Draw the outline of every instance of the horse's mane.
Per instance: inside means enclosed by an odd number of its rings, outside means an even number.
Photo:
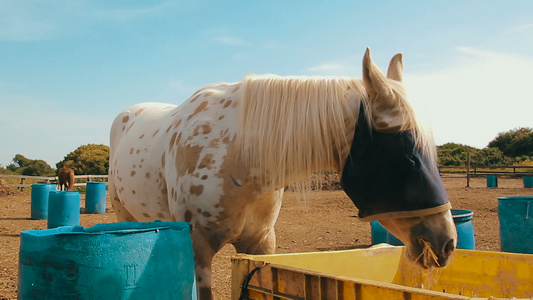
[[[428,154],[430,160],[436,162],[437,152],[432,134],[428,127],[423,126],[418,120],[414,111],[408,100],[405,90],[400,82],[390,81],[390,83],[399,100],[399,104],[400,110],[404,112],[404,117],[400,131],[407,130],[412,130],[413,136],[415,140],[415,147],[420,148],[427,156]]]
[[[243,79],[244,92],[240,99],[240,128],[236,143],[236,148],[239,156],[247,165],[261,171],[257,174],[251,174],[269,182],[274,186],[282,187],[286,184],[307,177],[324,166],[338,166],[340,172],[347,157],[340,157],[342,148],[347,146],[348,140],[353,136],[353,132],[347,132],[347,124],[354,124],[358,116],[354,113],[353,105],[369,106],[367,93],[361,79],[338,77],[284,77],[273,75],[250,75]],[[419,128],[405,97],[400,97],[408,110],[405,128]],[[368,122],[372,122],[370,109],[366,109]]]

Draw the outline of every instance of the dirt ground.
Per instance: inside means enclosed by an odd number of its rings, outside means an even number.
[[[370,223],[362,222],[356,217],[358,211],[342,191],[316,191],[310,193],[305,200],[291,192],[286,192],[276,229],[277,237],[277,253],[285,253],[336,250],[366,247],[371,244]],[[486,188],[486,178],[471,179],[470,188],[466,188],[466,178],[445,178],[444,182],[451,202],[454,208],[474,210],[473,222],[475,233],[476,250],[499,251],[500,247],[497,197],[506,196],[533,196],[533,189],[525,189],[521,178],[499,178],[499,188]],[[20,239],[20,231],[34,229],[46,229],[47,220],[30,220],[30,194],[13,191],[8,187],[0,185],[0,299],[17,299],[18,257]],[[236,253],[232,246],[226,246],[216,256],[213,264],[214,272],[213,287],[217,299],[229,299],[231,294],[230,288],[231,280],[231,266],[230,257]],[[81,225],[87,227],[100,223],[108,223],[117,221],[109,204],[106,214],[83,214],[84,196],[82,194],[82,204]]]

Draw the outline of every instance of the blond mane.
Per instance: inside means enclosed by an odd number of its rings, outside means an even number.
[[[415,146],[421,149],[423,153],[429,156],[429,159],[436,162],[437,153],[436,148],[432,134],[429,128],[425,127],[419,122],[415,112],[409,102],[402,84],[398,82],[390,81],[391,85],[399,100],[399,104],[400,110],[404,112],[403,126],[399,131],[408,130],[412,130],[413,135],[415,142]]]
[[[358,117],[353,111],[354,104],[358,108],[361,103],[368,107],[368,97],[362,79],[338,77],[284,77],[273,75],[250,75],[243,79],[244,91],[240,99],[240,110],[239,131],[236,142],[237,155],[250,167],[261,172],[252,174],[278,188],[309,176],[327,166],[332,167],[344,162],[347,157],[340,157],[341,151],[353,136],[353,132],[347,132],[347,124],[354,124]],[[402,109],[407,109],[409,117],[405,121],[411,125],[405,127],[416,128],[417,132],[419,127],[408,103],[401,96]],[[372,122],[370,109],[367,109],[367,121]],[[424,141],[418,138],[423,135],[417,135],[417,140]]]

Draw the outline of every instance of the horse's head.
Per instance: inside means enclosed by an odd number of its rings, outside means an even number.
[[[386,77],[373,62],[368,48],[363,61],[363,78],[369,101],[361,104],[357,126],[350,152],[343,170],[341,184],[348,195],[359,209],[359,216],[363,221],[379,220],[388,230],[405,243],[409,257],[425,267],[445,266],[457,243],[457,233],[450,210],[451,206],[448,200],[436,163],[435,147],[426,137],[418,126],[411,108],[407,101],[402,83],[402,75],[403,67],[401,54],[394,56],[390,63]]]

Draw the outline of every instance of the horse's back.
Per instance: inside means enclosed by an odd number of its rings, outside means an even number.
[[[137,123],[137,128],[147,129],[146,127],[159,122],[153,122],[164,116],[169,111],[176,108],[177,106],[172,104],[152,102],[146,102],[133,105],[122,111],[115,119],[112,125],[110,139],[111,151],[115,148],[120,140],[124,137],[133,135],[134,131],[130,132]]]
[[[219,170],[226,153],[226,147],[236,131],[237,117],[235,88],[238,84],[221,84],[207,86],[196,93],[180,106],[160,103],[144,103],[133,105],[119,114],[112,125],[110,146],[110,188],[122,205],[139,221],[162,220],[175,221],[186,220],[186,212],[191,211],[190,204],[193,198],[200,197],[204,199],[215,197],[218,202],[220,191],[213,191],[215,186],[221,185],[221,179],[214,174],[215,170]],[[210,185],[211,196],[199,192],[200,186],[206,186]]]

